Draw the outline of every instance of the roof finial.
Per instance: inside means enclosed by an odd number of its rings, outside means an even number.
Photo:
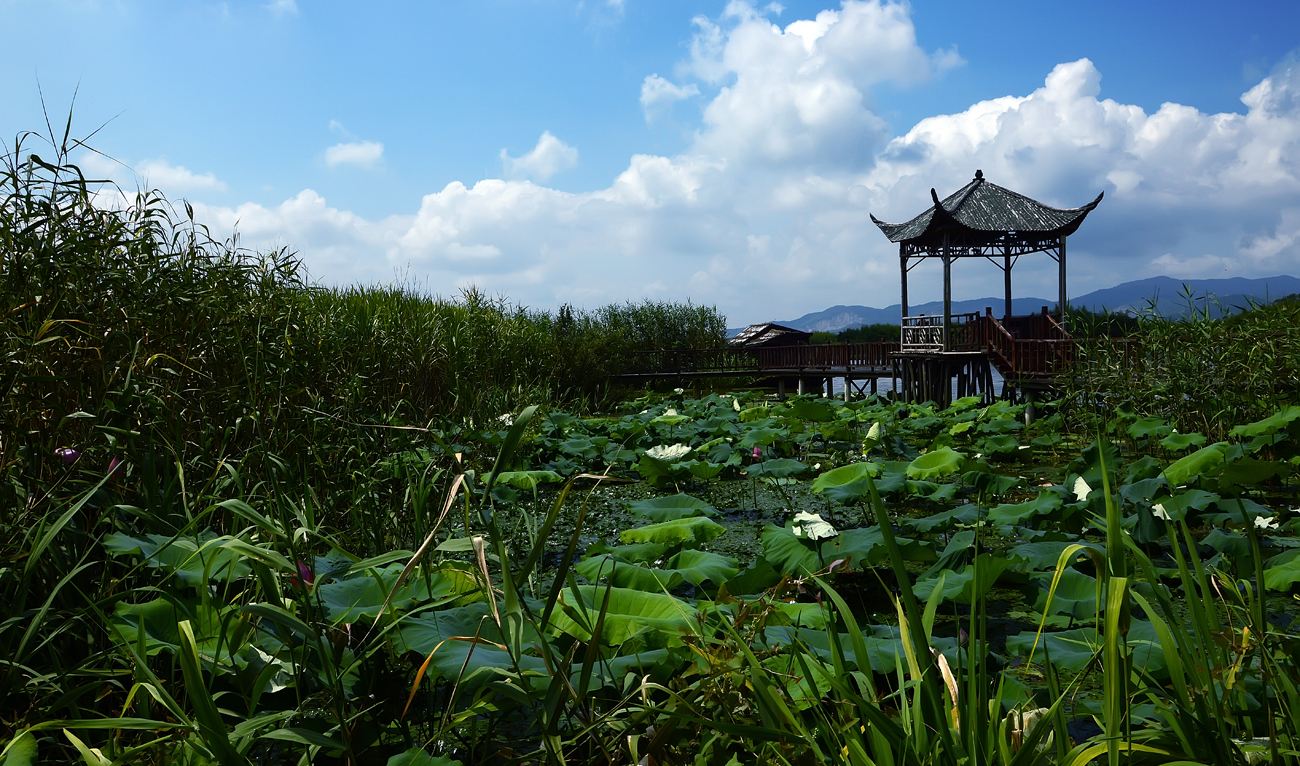
[[[975,180],[983,180],[983,174],[981,169],[977,169],[975,172]]]

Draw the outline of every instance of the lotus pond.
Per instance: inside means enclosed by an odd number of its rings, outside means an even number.
[[[431,435],[428,446],[390,455],[383,464],[409,485],[410,508],[428,534],[418,548],[359,558],[325,520],[271,518],[237,497],[220,504],[243,528],[169,534],[114,532],[101,542],[126,582],[150,582],[92,606],[86,619],[110,633],[116,670],[106,672],[101,718],[41,722],[18,733],[5,748],[6,764],[34,758],[44,737],[60,735],[91,763],[145,760],[236,763],[379,762],[414,764],[505,762],[752,763],[1296,763],[1300,550],[1300,406],[1236,427],[1221,441],[1123,413],[1099,433],[1078,433],[1053,406],[1027,426],[1021,405],[960,400],[946,410],[877,400],[777,399],[751,393],[690,398],[680,393],[643,396],[604,418],[528,408],[475,431]]]

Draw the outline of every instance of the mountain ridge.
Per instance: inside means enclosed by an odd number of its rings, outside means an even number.
[[[1142,313],[1152,308],[1162,316],[1173,318],[1186,316],[1189,308],[1184,286],[1190,289],[1194,309],[1203,310],[1207,307],[1214,313],[1229,313],[1246,308],[1253,303],[1265,303],[1300,292],[1300,279],[1286,274],[1271,277],[1255,278],[1178,279],[1171,277],[1153,277],[1130,281],[1070,298],[1070,306],[1099,311]],[[789,320],[773,320],[779,324],[810,332],[834,332],[876,323],[898,324],[901,306],[895,303],[882,308],[839,304]],[[953,313],[983,312],[986,307],[992,307],[997,315],[1001,313],[1003,297],[986,297],[977,299],[953,300]],[[1043,306],[1054,307],[1057,300],[1037,297],[1013,298],[1013,314],[1026,314],[1040,311]],[[941,300],[911,305],[909,309],[911,314],[934,314],[943,312]]]

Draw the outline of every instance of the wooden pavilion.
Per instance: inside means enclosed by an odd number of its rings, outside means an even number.
[[[992,367],[1004,378],[1004,394],[1026,393],[1047,385],[1070,360],[1074,343],[1065,329],[1066,291],[1066,240],[1102,200],[1102,193],[1081,208],[1057,209],[985,180],[979,169],[973,180],[941,201],[931,188],[932,206],[906,223],[888,224],[871,215],[871,219],[891,241],[899,244],[901,287],[901,334],[897,357],[904,397],[917,401],[932,400],[944,405],[951,400],[955,377],[957,396],[973,395],[992,396]],[[1000,319],[987,307],[985,313],[953,315],[951,265],[959,258],[985,258],[1004,271],[1004,306]],[[1055,318],[1046,312],[1019,318],[1012,315],[1012,270],[1022,255],[1043,252],[1058,263],[1058,304]],[[908,274],[920,261],[937,257],[943,265],[943,315],[909,315]]]

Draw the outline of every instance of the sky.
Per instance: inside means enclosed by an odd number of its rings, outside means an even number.
[[[320,285],[398,284],[449,298],[471,285],[532,309],[583,308],[652,298],[718,306],[732,325],[787,319],[837,304],[888,305],[899,302],[898,253],[869,219],[903,222],[970,180],[978,167],[988,180],[1061,208],[1106,198],[1069,242],[1071,296],[1147,276],[1204,277],[1300,274],[1300,3],[1118,2],[749,2],[738,0],[454,0],[366,3],[319,0],[0,0],[8,56],[0,88],[0,138],[67,120],[95,151],[78,150],[74,158],[90,176],[111,179],[127,191],[151,187],[192,205],[199,220],[250,249],[290,248]],[[971,258],[954,266],[954,299],[1000,295],[1001,271]],[[1014,271],[1016,296],[1056,296],[1055,264],[1043,255],[1024,257]],[[941,296],[941,269],[929,261],[911,272],[909,296],[914,304]],[[24,151],[48,151],[31,138]]]

